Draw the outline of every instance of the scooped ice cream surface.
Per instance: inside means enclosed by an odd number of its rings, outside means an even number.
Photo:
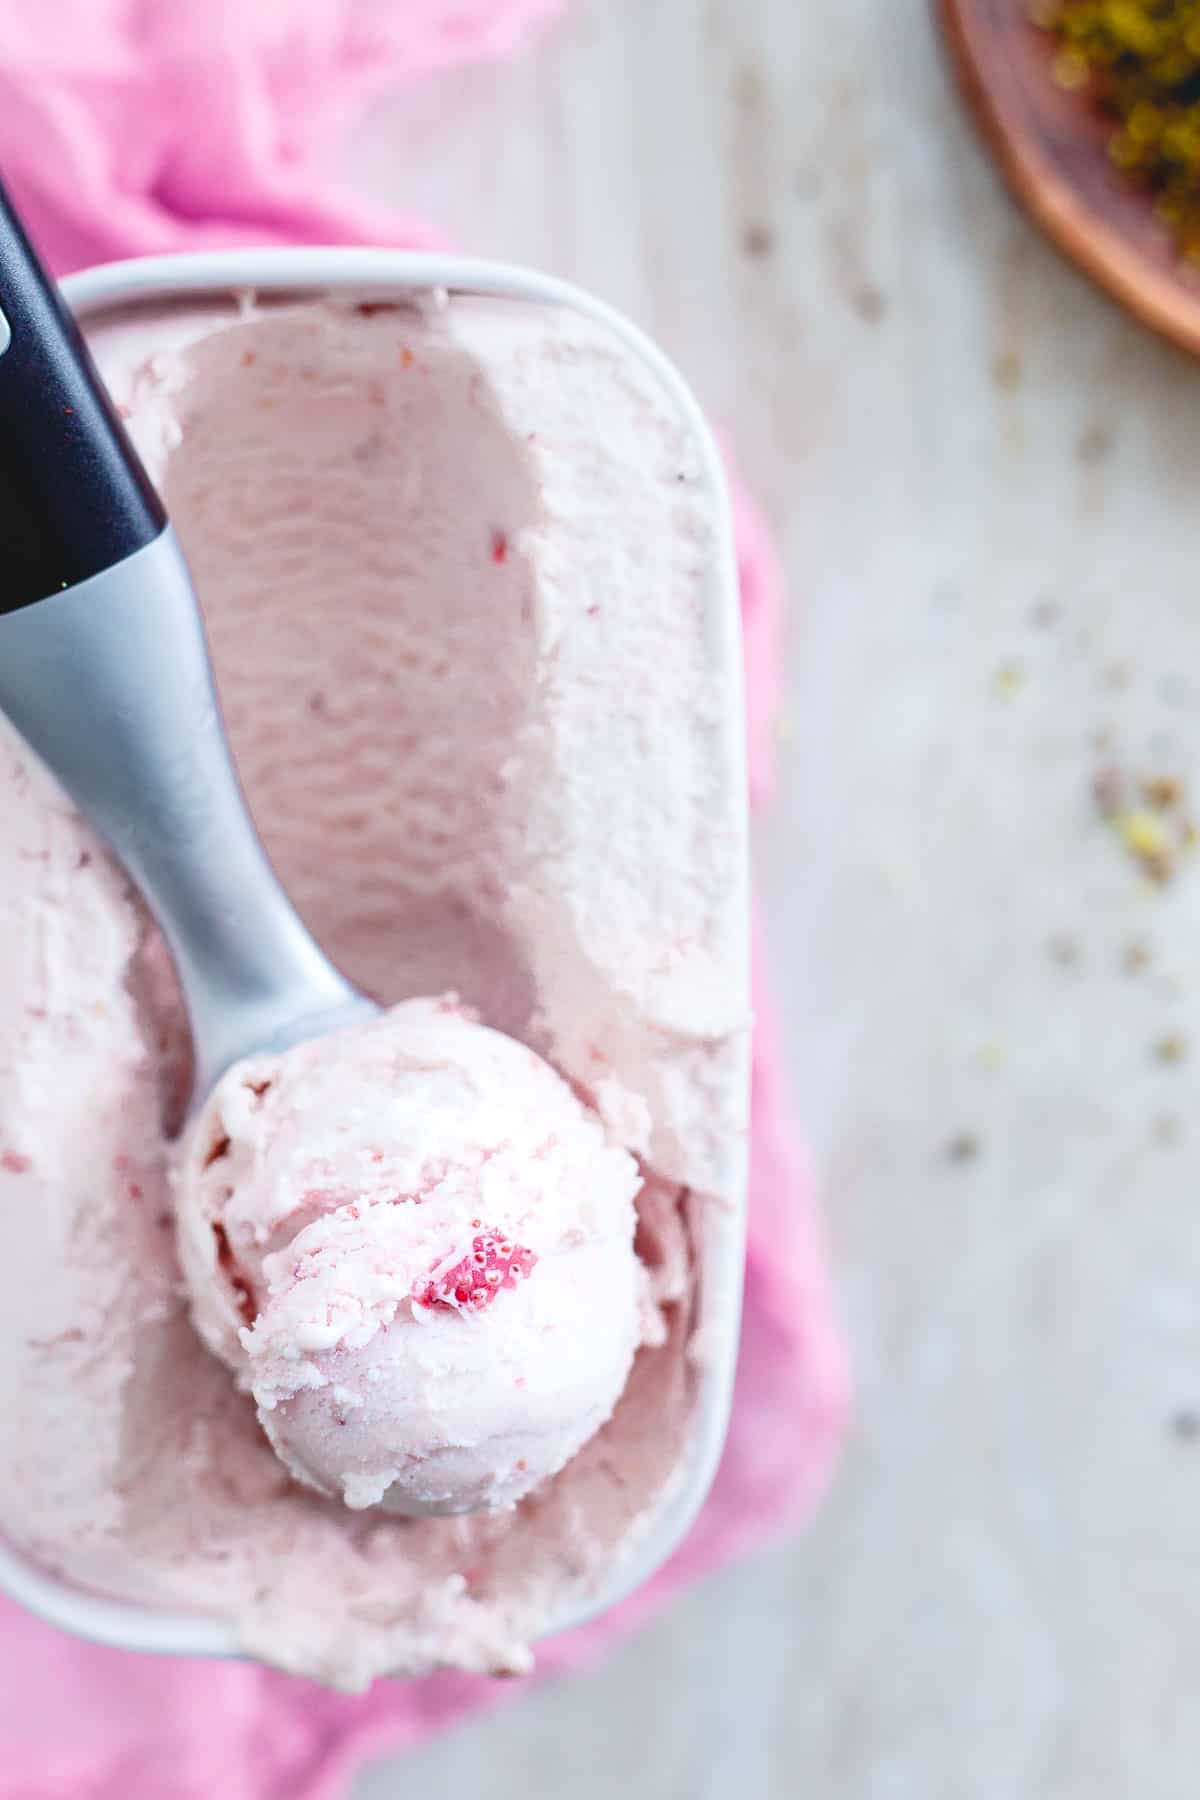
[[[232,1073],[181,1154],[174,1138],[187,1082],[187,1020],[162,947],[125,880],[23,744],[0,722],[0,1178],[9,1277],[0,1324],[0,1532],[31,1562],[76,1585],[144,1607],[219,1616],[245,1651],[349,1688],[385,1673],[528,1668],[532,1643],[619,1586],[686,1490],[707,1360],[705,1234],[739,1199],[745,1120],[746,956],[742,774],[729,726],[738,693],[717,644],[720,511],[693,432],[656,375],[605,330],[565,311],[457,298],[396,307],[214,295],[194,304],[132,307],[92,324],[93,350],[172,516],[194,571],[239,774],[272,862],[321,946],[362,991],[403,1006],[339,1064],[284,1058],[261,1096]],[[629,1373],[631,1183],[639,1167],[636,1250],[649,1295]],[[419,1518],[343,1502],[405,1491],[480,1510]],[[514,1044],[406,999],[452,990]],[[480,1267],[500,1295],[477,1312],[458,1295]]]
[[[252,1392],[273,1449],[296,1479],[349,1505],[417,1514],[494,1510],[511,1505],[559,1470],[613,1413],[641,1339],[648,1280],[633,1248],[638,1165],[626,1151],[609,1146],[599,1121],[542,1058],[511,1038],[477,1023],[451,1000],[416,1000],[326,1038],[240,1063],[223,1078],[189,1130],[176,1175],[181,1254],[198,1330]]]

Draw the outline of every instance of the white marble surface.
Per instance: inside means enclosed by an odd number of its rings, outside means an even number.
[[[1098,766],[1189,775],[1199,757],[1200,593],[1194,501],[1200,374],[1097,299],[1010,210],[958,114],[920,0],[574,0],[566,23],[517,64],[467,72],[380,103],[349,159],[363,188],[430,213],[465,246],[540,263],[595,287],[660,336],[727,428],[781,535],[796,597],[778,803],[761,829],[760,862],[797,1105],[815,1144],[859,1384],[859,1417],[838,1483],[810,1533],[694,1593],[595,1673],[533,1696],[361,1781],[356,1800],[410,1793],[763,1800],[1195,1800],[1200,1719],[1189,1689],[1200,1654],[1200,1123],[1191,1114],[1200,1060],[1200,861],[1149,892],[1090,797]],[[1149,952],[1145,968],[1122,966],[1134,939]],[[1160,1061],[1154,1046],[1173,1036],[1182,1061]]]

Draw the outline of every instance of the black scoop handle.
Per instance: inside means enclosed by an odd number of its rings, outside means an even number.
[[[102,384],[76,324],[34,250],[4,188],[0,184],[0,614],[10,613],[115,566],[157,538],[167,522],[164,510]]]

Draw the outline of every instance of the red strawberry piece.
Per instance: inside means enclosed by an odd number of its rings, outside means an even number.
[[[412,1294],[420,1305],[463,1311],[479,1311],[491,1304],[501,1291],[513,1289],[530,1274],[537,1261],[536,1253],[510,1241],[497,1229],[482,1227],[473,1238],[470,1251],[451,1267],[438,1276],[419,1283]]]

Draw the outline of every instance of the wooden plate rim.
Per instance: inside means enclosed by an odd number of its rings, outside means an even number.
[[[935,0],[943,37],[964,98],[1014,196],[1066,256],[1143,323],[1194,356],[1200,356],[1200,287],[1192,294],[1178,274],[1156,265],[1065,179],[1033,135],[1024,130],[995,85],[986,79],[981,36],[984,26],[977,0]],[[1006,0],[1015,9],[1020,0]]]

